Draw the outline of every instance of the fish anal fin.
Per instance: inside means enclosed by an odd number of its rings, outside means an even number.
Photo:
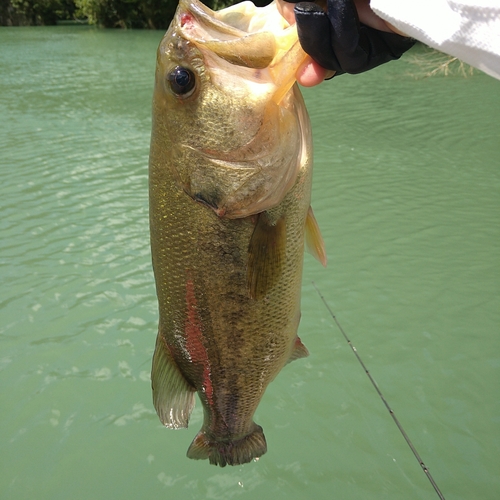
[[[169,428],[175,429],[188,427],[188,423],[190,415],[195,403],[195,389],[189,384],[180,371],[172,357],[159,331],[153,357],[151,378],[153,395],[153,404],[162,423]]]
[[[187,451],[187,456],[192,459],[208,459],[211,464],[223,467],[227,465],[238,465],[247,463],[254,459],[259,457],[266,453],[267,449],[266,441],[261,427],[253,423],[253,430],[243,437],[233,440],[229,439],[223,440],[210,439],[208,435],[203,430],[198,433]]]
[[[309,251],[325,268],[327,265],[327,257],[323,238],[311,207],[309,207],[308,213],[306,219],[305,228],[306,244]]]
[[[267,213],[263,212],[257,215],[257,221],[250,241],[248,250],[247,281],[250,297],[257,300],[263,298],[272,288],[278,280],[281,274],[286,252],[286,225],[285,218],[281,217],[274,225],[270,224]]]
[[[304,358],[309,356],[309,352],[298,336],[297,336],[295,340],[295,342],[293,350],[288,361],[288,363],[297,359]]]

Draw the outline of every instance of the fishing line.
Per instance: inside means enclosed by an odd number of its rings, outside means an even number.
[[[446,500],[433,478],[430,472],[422,460],[415,447],[391,408],[382,393],[374,379],[360,357],[355,347],[350,340],[323,296],[313,281],[313,285],[324,304],[341,332],[354,353],[357,359],[361,365],[384,404],[407,443],[428,479],[441,500]]]

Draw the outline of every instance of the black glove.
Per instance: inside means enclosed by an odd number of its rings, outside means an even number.
[[[355,74],[364,72],[389,61],[397,59],[415,44],[415,40],[395,34],[374,29],[360,23],[355,6],[352,0],[327,0],[327,12],[325,12],[315,3],[298,0],[285,0],[291,3],[297,3],[294,8],[295,16],[299,38],[302,47],[318,64],[327,69],[336,71],[336,75],[347,73]]]

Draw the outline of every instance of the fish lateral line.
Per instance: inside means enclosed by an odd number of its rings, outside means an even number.
[[[206,348],[204,344],[204,337],[202,323],[199,314],[193,279],[189,277],[186,282],[186,303],[185,326],[185,348],[190,357],[192,362],[202,366],[202,390],[206,397],[208,404],[213,405],[213,387],[211,377],[211,372],[209,359]]]
[[[445,498],[431,474],[428,468],[424,463],[402,425],[397,418],[394,412],[383,395],[378,385],[370,373],[368,369],[362,360],[356,348],[348,337],[337,318],[328,304],[326,300],[313,280],[312,284],[328,311],[334,321],[356,357],[385,406],[399,430],[418,462],[423,471],[440,499],[445,500]]]

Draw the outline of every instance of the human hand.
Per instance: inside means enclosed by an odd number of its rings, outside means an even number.
[[[326,11],[316,3],[297,0],[277,0],[278,6],[282,14],[291,24],[296,21],[300,41],[303,48],[312,58],[313,62],[306,63],[298,70],[297,79],[302,85],[309,86],[315,85],[329,77],[345,73],[361,73],[391,60],[397,59],[414,44],[414,40],[406,37],[376,15],[369,6],[369,0],[326,0]]]

